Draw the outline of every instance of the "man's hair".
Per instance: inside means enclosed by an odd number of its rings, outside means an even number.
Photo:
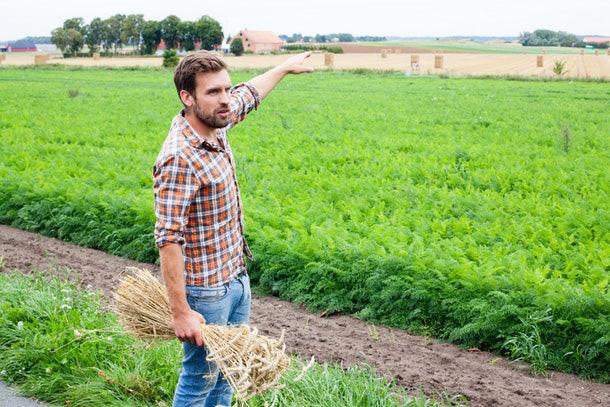
[[[187,55],[177,66],[174,73],[174,82],[179,96],[182,89],[194,96],[196,87],[196,77],[198,73],[214,72],[218,72],[224,69],[228,70],[227,66],[223,60],[215,54],[207,51],[202,51]]]

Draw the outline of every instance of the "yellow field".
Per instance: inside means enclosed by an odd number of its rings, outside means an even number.
[[[539,69],[536,64],[536,55],[514,54],[480,54],[451,53],[443,54],[443,69],[434,68],[434,54],[387,54],[387,58],[382,58],[380,54],[334,54],[334,69],[365,68],[369,69],[411,71],[410,55],[420,55],[419,74],[473,75],[509,75],[543,77],[557,77],[553,72],[554,61],[566,61],[567,72],[562,76],[576,78],[601,78],[610,79],[610,55],[601,50],[599,55],[581,55],[551,54],[543,55],[545,65]],[[99,66],[161,66],[162,59],[158,57],[130,57],[102,58],[98,61],[88,58],[75,58],[67,59],[52,57],[49,62],[70,65]],[[274,66],[285,59],[287,55],[247,55],[239,57],[225,57],[228,64],[234,68],[258,68]],[[6,54],[6,58],[0,65],[21,65],[34,63],[34,54]],[[308,63],[318,69],[324,68],[324,54],[314,53]]]

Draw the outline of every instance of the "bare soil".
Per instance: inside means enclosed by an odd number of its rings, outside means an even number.
[[[515,363],[487,352],[468,350],[427,337],[414,336],[402,330],[373,325],[349,316],[322,317],[309,312],[301,306],[275,298],[255,296],[252,307],[252,322],[262,333],[277,336],[282,328],[286,328],[288,349],[306,359],[313,355],[319,362],[332,361],[347,366],[360,362],[367,362],[380,373],[395,378],[400,385],[415,391],[421,390],[429,396],[465,397],[472,406],[610,406],[610,385],[585,381],[573,375],[553,372],[546,377],[532,375],[526,365]],[[155,265],[139,263],[91,249],[84,248],[54,239],[0,225],[0,255],[5,260],[5,272],[13,269],[26,273],[38,271],[50,274],[66,276],[79,282],[83,286],[102,290],[109,299],[127,265],[145,267],[159,274],[159,269]]]

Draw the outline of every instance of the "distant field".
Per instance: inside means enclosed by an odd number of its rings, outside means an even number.
[[[469,76],[520,76],[544,78],[552,78],[557,76],[553,73],[553,65],[555,61],[565,61],[567,70],[562,77],[590,79],[601,78],[610,79],[610,57],[603,49],[600,55],[558,54],[544,54],[544,67],[537,67],[536,62],[537,55],[512,53],[483,53],[479,52],[463,53],[452,52],[444,54],[444,66],[440,70],[434,67],[434,52],[429,49],[410,47],[394,47],[392,52],[382,59],[380,52],[384,47],[377,46],[350,45],[357,53],[334,54],[334,70],[364,69],[407,72],[411,71],[410,55],[420,54],[419,74],[432,75]],[[148,67],[161,67],[162,57],[126,57],[102,58],[98,61],[88,58],[71,58],[67,59],[51,57],[49,64],[73,65],[102,67],[106,66],[119,67],[143,66]],[[278,64],[287,58],[285,54],[279,55],[250,55],[224,58],[231,68],[267,68]],[[0,66],[29,65],[34,64],[34,55],[25,54],[7,54],[6,59]],[[323,53],[314,53],[307,63],[317,69],[325,69]]]
[[[540,54],[545,52],[551,54],[576,54],[580,53],[581,48],[553,47],[525,47],[517,43],[491,42],[459,41],[444,41],[425,40],[421,41],[397,41],[375,42],[366,42],[358,43],[359,45],[374,46],[397,46],[426,49],[431,49],[440,51],[472,53],[488,53],[511,54],[527,53],[528,54]],[[585,50],[585,53],[589,53],[593,54],[594,50]]]

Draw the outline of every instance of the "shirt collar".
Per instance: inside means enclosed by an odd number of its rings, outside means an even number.
[[[211,143],[206,140],[199,135],[192,127],[188,121],[185,117],[185,111],[186,110],[182,109],[177,116],[178,121],[179,121],[182,134],[191,145],[196,148],[200,148],[203,147],[209,150],[218,151],[224,151],[217,143]]]

